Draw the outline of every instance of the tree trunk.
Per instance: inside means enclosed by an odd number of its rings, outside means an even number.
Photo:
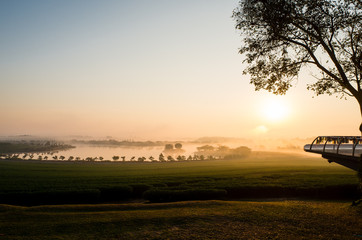
[[[354,201],[353,205],[357,205],[361,203],[362,201],[362,162],[361,164],[361,168],[359,170],[357,176],[358,174],[359,182],[359,199],[356,201]]]
[[[360,161],[360,168],[357,174],[359,181],[359,194],[360,199],[357,204],[360,204],[362,199],[362,155],[360,158],[361,163]],[[358,103],[359,103],[361,115],[362,117],[362,98],[357,98]],[[361,133],[362,136],[362,122],[359,128],[359,129]]]
[[[357,102],[358,101],[360,108],[361,118],[362,116],[362,97],[356,97]],[[359,127],[359,131],[360,131],[362,137],[362,122]]]

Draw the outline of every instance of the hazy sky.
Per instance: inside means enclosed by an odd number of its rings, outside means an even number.
[[[306,90],[306,82],[313,80],[308,69],[303,72],[295,86],[284,96],[276,97],[265,91],[255,92],[247,76],[242,75],[242,56],[237,53],[241,43],[240,33],[236,31],[231,15],[239,0],[186,0],[182,1],[160,0],[97,0],[63,0],[59,1],[39,0],[0,0],[0,135],[34,134],[39,135],[68,135],[111,136],[121,139],[179,139],[209,136],[243,137],[248,138],[309,137],[320,135],[359,135],[358,128],[361,119],[357,102],[353,99],[341,100],[334,96],[312,97],[313,93]],[[268,105],[276,101],[275,108]]]

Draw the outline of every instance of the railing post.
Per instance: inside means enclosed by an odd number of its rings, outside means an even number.
[[[312,150],[312,147],[315,141],[319,138],[321,138],[319,136],[315,138],[310,146],[310,150]]]
[[[323,152],[324,154],[325,150],[327,144],[329,140],[329,137],[326,137],[326,141],[323,148]]]

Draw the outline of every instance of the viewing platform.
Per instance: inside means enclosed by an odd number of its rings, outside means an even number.
[[[362,136],[317,136],[312,143],[304,146],[304,150],[307,152],[317,153],[322,155],[322,157],[326,159],[330,162],[335,162],[356,171],[360,170],[362,165],[361,157],[362,151]]]

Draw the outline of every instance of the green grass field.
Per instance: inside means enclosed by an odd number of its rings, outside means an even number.
[[[144,197],[144,192],[149,191],[147,200],[160,201],[190,200],[205,199],[225,199],[280,197],[289,197],[327,199],[354,199],[356,193],[358,181],[357,174],[353,171],[336,164],[330,164],[324,159],[299,155],[268,153],[254,153],[248,158],[233,160],[223,160],[157,163],[106,163],[58,162],[18,161],[6,160],[0,161],[0,203],[33,205],[42,204],[53,204],[52,199],[56,199],[55,203],[85,203],[117,201]],[[28,204],[26,199],[33,199]],[[198,196],[197,191],[201,192]]]
[[[266,202],[228,201],[216,201],[210,200],[170,203],[146,204],[135,203],[131,204],[70,205],[60,206],[18,207],[4,205],[0,206],[0,239],[124,239],[129,240],[136,239],[259,239],[362,239],[362,207],[350,207],[350,203],[336,202],[290,201]]]
[[[362,208],[350,206],[358,183],[357,173],[336,164],[330,164],[324,159],[300,155],[272,153],[254,153],[248,158],[234,160],[152,163],[101,163],[18,161],[6,160],[0,161],[0,211],[0,239],[202,239],[362,239]],[[155,202],[162,201],[169,203],[149,203],[145,195],[157,196]],[[28,207],[7,204],[29,205]],[[195,202],[195,198],[206,200]]]

